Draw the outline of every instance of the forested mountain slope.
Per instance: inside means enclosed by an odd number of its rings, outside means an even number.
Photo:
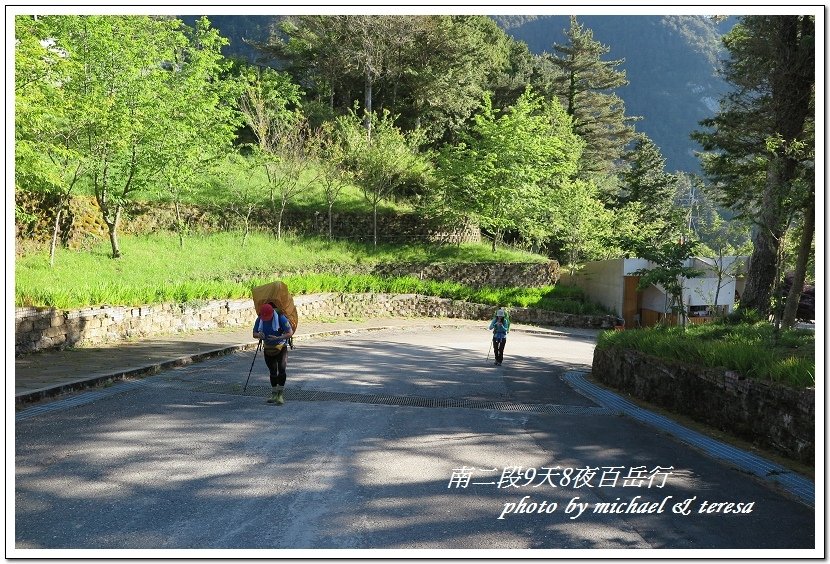
[[[678,16],[612,15],[608,16],[578,16],[579,22],[592,31],[595,39],[611,49],[605,59],[625,59],[620,68],[626,71],[629,84],[616,93],[624,100],[627,115],[643,117],[636,125],[637,130],[644,132],[660,147],[670,171],[699,172],[699,164],[693,152],[699,148],[689,137],[690,132],[699,127],[699,121],[713,115],[727,86],[717,75],[717,62],[720,51],[720,38],[736,21],[735,17],[719,22],[704,16]],[[565,43],[565,32],[569,25],[569,16],[496,16],[491,16],[511,36],[526,43],[532,53],[553,52],[553,43]],[[231,43],[223,50],[226,55],[239,57],[252,61],[258,54],[246,41],[265,41],[279,16],[251,15],[209,15],[210,20]],[[195,16],[182,16],[184,22],[193,23]]]
[[[666,159],[668,169],[696,172],[700,169],[693,152],[700,148],[687,135],[697,127],[700,120],[714,115],[719,100],[728,87],[717,75],[716,66],[720,51],[720,37],[737,21],[731,17],[720,23],[704,16],[674,16],[616,15],[612,16],[579,16],[578,21],[592,31],[595,39],[611,49],[605,60],[625,59],[620,68],[626,71],[629,84],[616,92],[625,102],[627,115],[643,117],[636,125],[637,130],[645,132],[660,148]],[[553,52],[553,43],[565,44],[565,32],[569,26],[569,15],[556,16],[493,16],[502,28],[513,37],[526,43],[533,53]]]

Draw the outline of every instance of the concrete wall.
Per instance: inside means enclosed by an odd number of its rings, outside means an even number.
[[[718,305],[728,306],[730,312],[734,303],[735,285],[735,279],[722,280],[720,289],[718,292],[718,280],[715,278],[693,278],[685,281],[684,285],[683,300],[688,305],[695,306]],[[717,294],[717,304],[715,304],[715,297]]]
[[[652,357],[636,351],[611,348],[596,348],[594,353],[592,375],[601,382],[641,399],[687,416],[803,463],[813,465],[815,461],[815,389],[798,390],[770,382],[754,380],[724,369],[713,369]]]
[[[613,260],[588,262],[578,271],[572,275],[563,273],[560,278],[561,284],[576,286],[583,290],[587,298],[601,304],[616,314],[621,314],[623,303],[623,287],[624,259],[611,259]]]
[[[253,325],[256,316],[250,299],[233,300],[212,300],[198,306],[171,304],[135,307],[102,307],[68,311],[32,308],[17,308],[15,314],[15,354],[72,346],[92,346],[122,341],[130,338],[179,333],[185,331]],[[373,293],[351,294],[328,293],[322,294],[295,296],[294,300],[300,319],[300,332],[303,320],[319,319],[402,316],[442,317],[490,320],[497,307],[455,300],[410,294],[377,294]],[[613,327],[613,318],[609,316],[580,316],[527,308],[510,308],[512,322],[554,326],[602,329]]]
[[[665,313],[667,306],[665,293],[653,286],[651,286],[643,290],[641,294],[641,305],[643,309],[649,309],[658,312]]]

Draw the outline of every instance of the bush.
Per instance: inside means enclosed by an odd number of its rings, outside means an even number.
[[[676,327],[659,327],[619,332],[604,332],[599,337],[597,347],[614,347],[634,349],[657,357],[698,364],[708,367],[733,370],[747,377],[773,381],[798,388],[815,386],[815,336],[812,331],[800,330],[782,330],[777,333],[772,325],[764,322],[748,323],[736,323],[734,319],[729,321],[690,326],[686,330]]]

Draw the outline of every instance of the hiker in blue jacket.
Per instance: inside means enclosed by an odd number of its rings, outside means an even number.
[[[262,340],[263,346],[263,355],[270,374],[270,381],[272,388],[272,395],[266,402],[278,405],[284,404],[284,397],[283,392],[287,377],[286,371],[288,346],[288,340],[293,334],[293,329],[287,317],[274,309],[274,304],[266,303],[261,308],[253,329],[253,337]]]
[[[499,308],[496,312],[495,316],[489,326],[489,330],[493,331],[493,347],[495,360],[494,365],[501,365],[503,360],[503,356],[508,330],[509,332],[510,322],[505,313],[504,309]]]

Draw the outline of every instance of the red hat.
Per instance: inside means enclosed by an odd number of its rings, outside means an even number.
[[[272,319],[274,314],[274,309],[272,305],[267,303],[261,307],[260,312],[260,318],[265,321],[268,321]]]

